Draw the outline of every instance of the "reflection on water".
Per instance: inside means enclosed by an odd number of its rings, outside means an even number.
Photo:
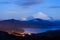
[[[23,28],[27,34],[28,33],[30,32],[33,33],[38,33],[45,32],[49,30],[60,30],[60,26],[52,26],[49,28]]]

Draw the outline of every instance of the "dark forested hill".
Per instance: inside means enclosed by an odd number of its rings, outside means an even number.
[[[26,21],[23,21],[11,19],[10,20],[6,20],[0,21],[0,26],[7,26],[5,27],[9,26],[13,26],[22,28],[26,27],[24,28],[33,28],[37,27],[38,28],[42,28],[46,26],[60,26],[60,21],[56,20],[57,21],[52,21],[39,19],[34,19]]]
[[[7,32],[0,31],[0,40],[60,40],[60,30],[51,31],[53,30],[42,33],[34,34],[30,35],[26,34],[27,35],[23,37],[21,36],[16,36],[12,34],[9,35]]]

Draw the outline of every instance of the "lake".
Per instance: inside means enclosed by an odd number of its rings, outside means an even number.
[[[52,26],[50,27],[49,25],[49,28],[22,28],[24,29],[26,33],[31,33],[29,32],[34,33],[40,33],[45,32],[51,30],[60,30],[60,26]]]

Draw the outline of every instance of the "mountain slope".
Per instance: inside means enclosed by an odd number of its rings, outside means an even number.
[[[15,20],[13,19],[0,21],[0,30],[18,30],[22,29],[23,30],[22,28],[52,28],[52,26],[60,26],[60,21],[52,21],[39,19],[37,18],[38,19],[34,19],[27,21],[23,21]]]

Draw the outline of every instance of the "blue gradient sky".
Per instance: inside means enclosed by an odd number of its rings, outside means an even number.
[[[22,17],[28,17],[32,16],[38,12],[43,12],[47,15],[55,19],[56,19],[60,20],[60,0],[0,0],[0,19],[10,19],[14,18],[15,19],[20,19]]]

